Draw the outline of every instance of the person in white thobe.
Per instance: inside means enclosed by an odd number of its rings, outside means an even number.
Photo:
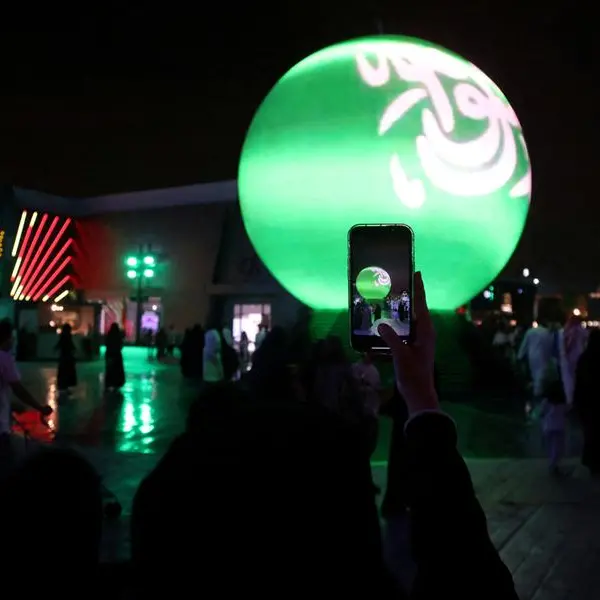
[[[209,384],[216,383],[223,381],[224,377],[222,358],[221,337],[218,330],[214,329],[209,329],[205,334],[205,342],[203,352],[203,378],[204,382]]]
[[[539,325],[540,326],[530,328],[526,333],[519,349],[518,358],[520,360],[526,359],[528,363],[533,385],[533,393],[534,397],[541,397],[543,393],[545,379],[554,359],[555,334],[545,326]]]

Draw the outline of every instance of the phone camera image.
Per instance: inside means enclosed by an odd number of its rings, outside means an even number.
[[[410,296],[407,288],[392,293],[392,281],[390,275],[381,267],[370,266],[361,270],[356,279],[353,303],[353,334],[358,335],[378,335],[378,326],[383,323],[390,325],[400,336],[407,337],[410,332]]]
[[[393,328],[400,337],[409,339],[411,331],[411,302],[413,269],[412,264],[412,232],[407,226],[357,226],[351,230],[349,241],[350,306],[351,336],[354,348],[358,350],[383,346],[378,331],[379,325],[386,324]]]

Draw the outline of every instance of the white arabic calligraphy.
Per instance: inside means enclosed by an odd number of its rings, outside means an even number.
[[[389,274],[383,269],[379,267],[368,267],[374,273],[375,277],[373,282],[375,287],[382,287],[391,285],[391,278]]]
[[[394,43],[370,45],[356,55],[357,68],[362,80],[371,87],[380,87],[389,83],[393,71],[400,80],[419,85],[404,92],[389,104],[379,122],[378,133],[383,136],[414,107],[427,98],[432,107],[422,109],[422,134],[415,138],[416,150],[424,173],[433,185],[452,195],[472,197],[488,195],[501,189],[513,176],[518,164],[517,138],[527,159],[527,151],[518,120],[512,108],[495,93],[495,86],[484,73],[468,63],[434,48],[399,42]],[[403,204],[410,208],[419,208],[426,200],[426,189],[422,179],[409,177],[398,154],[394,153],[390,158],[389,167],[394,192]],[[455,128],[455,115],[451,100],[441,82],[440,75],[457,81],[452,91],[454,103],[461,116],[472,120],[488,122],[488,127],[481,136],[466,142],[454,142],[450,136]],[[510,196],[514,198],[529,197],[531,189],[531,172],[528,164],[527,173],[511,188]],[[520,130],[517,137],[512,129]]]

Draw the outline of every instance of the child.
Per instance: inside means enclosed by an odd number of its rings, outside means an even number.
[[[568,409],[562,383],[559,378],[546,386],[544,397],[540,406],[540,415],[544,440],[549,459],[549,468],[551,473],[555,475],[561,474],[558,466],[559,462],[563,455],[565,446],[566,421]]]

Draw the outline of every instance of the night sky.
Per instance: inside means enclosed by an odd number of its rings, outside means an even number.
[[[2,69],[0,112],[0,181],[61,195],[77,197],[188,184],[235,177],[240,147],[254,110],[278,78],[298,60],[328,44],[379,31],[423,37],[455,51],[479,66],[503,89],[521,120],[533,163],[533,202],[525,233],[507,273],[516,273],[526,265],[543,281],[575,290],[591,290],[600,285],[600,212],[596,182],[599,176],[600,93],[597,79],[599,51],[590,2],[558,1],[548,5],[524,0],[453,2],[446,0],[355,2],[307,2],[283,4],[217,2],[203,11],[204,4],[157,3],[143,9],[120,7],[112,12],[110,2],[81,14],[52,4],[41,11],[32,3],[16,14],[4,11],[0,20],[0,65]]]

